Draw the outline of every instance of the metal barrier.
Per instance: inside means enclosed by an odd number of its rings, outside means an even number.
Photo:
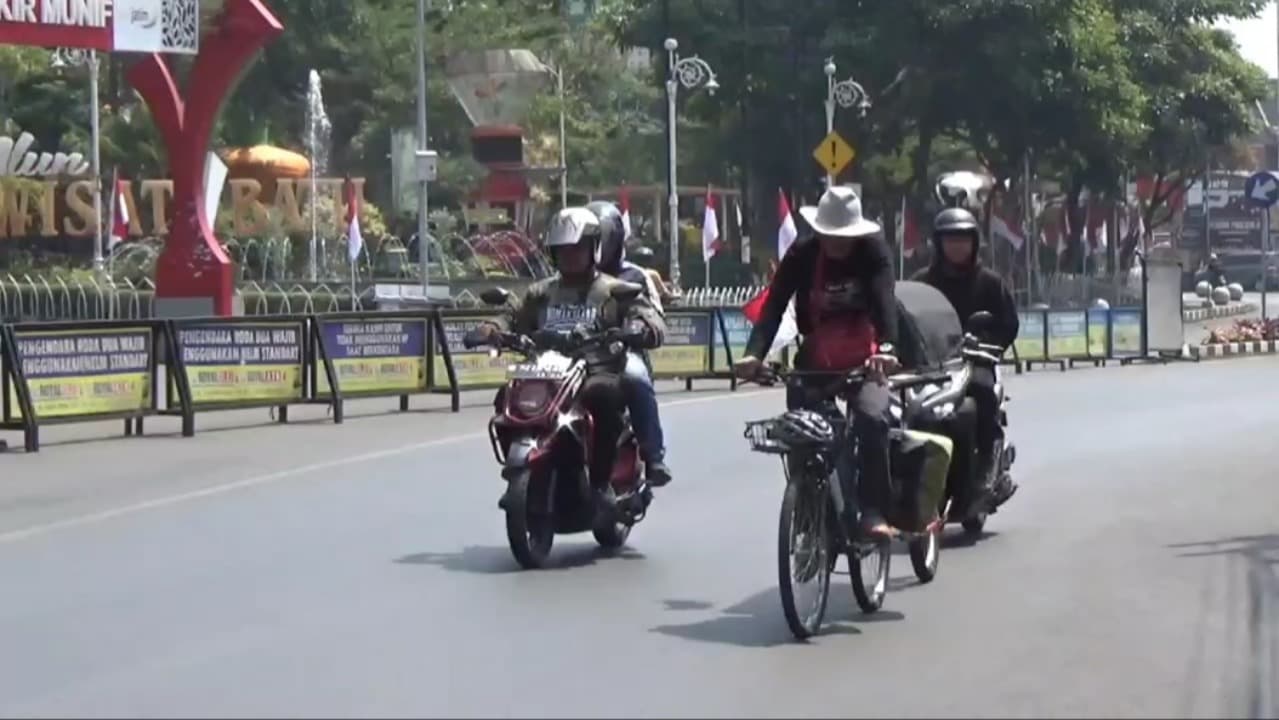
[[[124,419],[126,435],[143,434],[143,418],[155,415],[180,416],[183,437],[194,436],[196,413],[263,407],[276,408],[278,422],[287,423],[289,406],[301,404],[328,404],[335,423],[342,423],[344,398],[399,397],[401,410],[406,410],[408,395],[442,391],[451,393],[451,410],[460,410],[459,384],[438,311],[425,309],[417,312],[316,314],[169,320],[127,320],[9,324],[0,326],[0,429],[23,431],[27,452],[39,451],[40,429],[45,425]],[[430,370],[439,367],[448,384],[439,386]]]
[[[461,346],[465,331],[497,315],[491,311],[421,309],[414,311],[333,312],[171,320],[131,319],[100,321],[7,324],[0,326],[0,429],[23,430],[27,451],[39,451],[39,431],[44,425],[124,419],[126,435],[143,434],[143,418],[155,415],[181,416],[183,436],[193,436],[196,413],[260,407],[275,408],[280,423],[287,423],[290,405],[328,404],[335,423],[342,424],[346,399],[396,397],[403,412],[412,394],[449,393],[453,412],[459,411],[461,390],[499,387],[505,383],[508,359]],[[1141,306],[1082,310],[1053,309],[1020,311],[1021,330],[1005,362],[1016,365],[1018,373],[1047,363],[1063,370],[1081,361],[1101,365],[1114,358],[1126,362],[1149,357],[1145,313]],[[666,344],[651,353],[654,378],[683,380],[688,391],[698,379],[725,379],[737,390],[731,364],[743,354],[751,328],[740,307],[676,307],[668,310]]]
[[[1016,362],[1030,371],[1036,365],[1057,365],[1062,372],[1082,361],[1103,367],[1110,360],[1126,360],[1145,356],[1144,316],[1141,307],[1095,308],[1087,310],[1024,310],[1019,312],[1020,332],[1013,346]]]

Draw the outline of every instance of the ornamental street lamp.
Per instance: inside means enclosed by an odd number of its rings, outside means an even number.
[[[714,71],[705,61],[696,56],[681,58],[678,53],[678,41],[669,37],[664,44],[668,57],[668,75],[666,81],[666,90],[668,105],[668,201],[670,244],[670,280],[675,289],[681,288],[679,256],[680,250],[678,226],[677,139],[677,94],[680,86],[688,90],[704,87],[712,96],[719,87]]]

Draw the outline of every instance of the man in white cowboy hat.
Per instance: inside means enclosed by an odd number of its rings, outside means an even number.
[[[813,231],[788,250],[769,286],[759,320],[754,326],[743,357],[735,368],[740,377],[756,378],[792,297],[795,301],[797,326],[803,338],[795,362],[796,370],[843,372],[867,365],[877,377],[893,371],[898,365],[894,346],[898,336],[898,316],[891,256],[878,224],[863,217],[861,200],[853,189],[840,185],[827,190],[816,207],[803,207],[799,212]],[[884,536],[892,532],[881,512],[889,503],[888,424],[889,390],[880,382],[866,382],[850,397],[863,465],[858,493],[861,517],[846,520],[859,520],[863,534]],[[801,386],[788,388],[788,409],[811,407],[826,399]],[[841,465],[841,478],[852,477]]]

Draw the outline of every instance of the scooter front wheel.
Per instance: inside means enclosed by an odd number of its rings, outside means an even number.
[[[532,472],[527,469],[510,478],[505,500],[506,529],[509,546],[517,562],[525,569],[540,569],[545,567],[553,545],[555,533],[553,519],[543,508],[549,507],[544,494],[550,490],[549,482],[535,482]]]

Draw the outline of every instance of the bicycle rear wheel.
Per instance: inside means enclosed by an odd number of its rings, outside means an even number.
[[[820,630],[826,610],[834,557],[834,546],[827,495],[821,491],[819,484],[804,482],[802,477],[794,479],[787,484],[781,508],[778,537],[778,561],[779,587],[784,615],[793,635],[801,641],[814,635]]]

